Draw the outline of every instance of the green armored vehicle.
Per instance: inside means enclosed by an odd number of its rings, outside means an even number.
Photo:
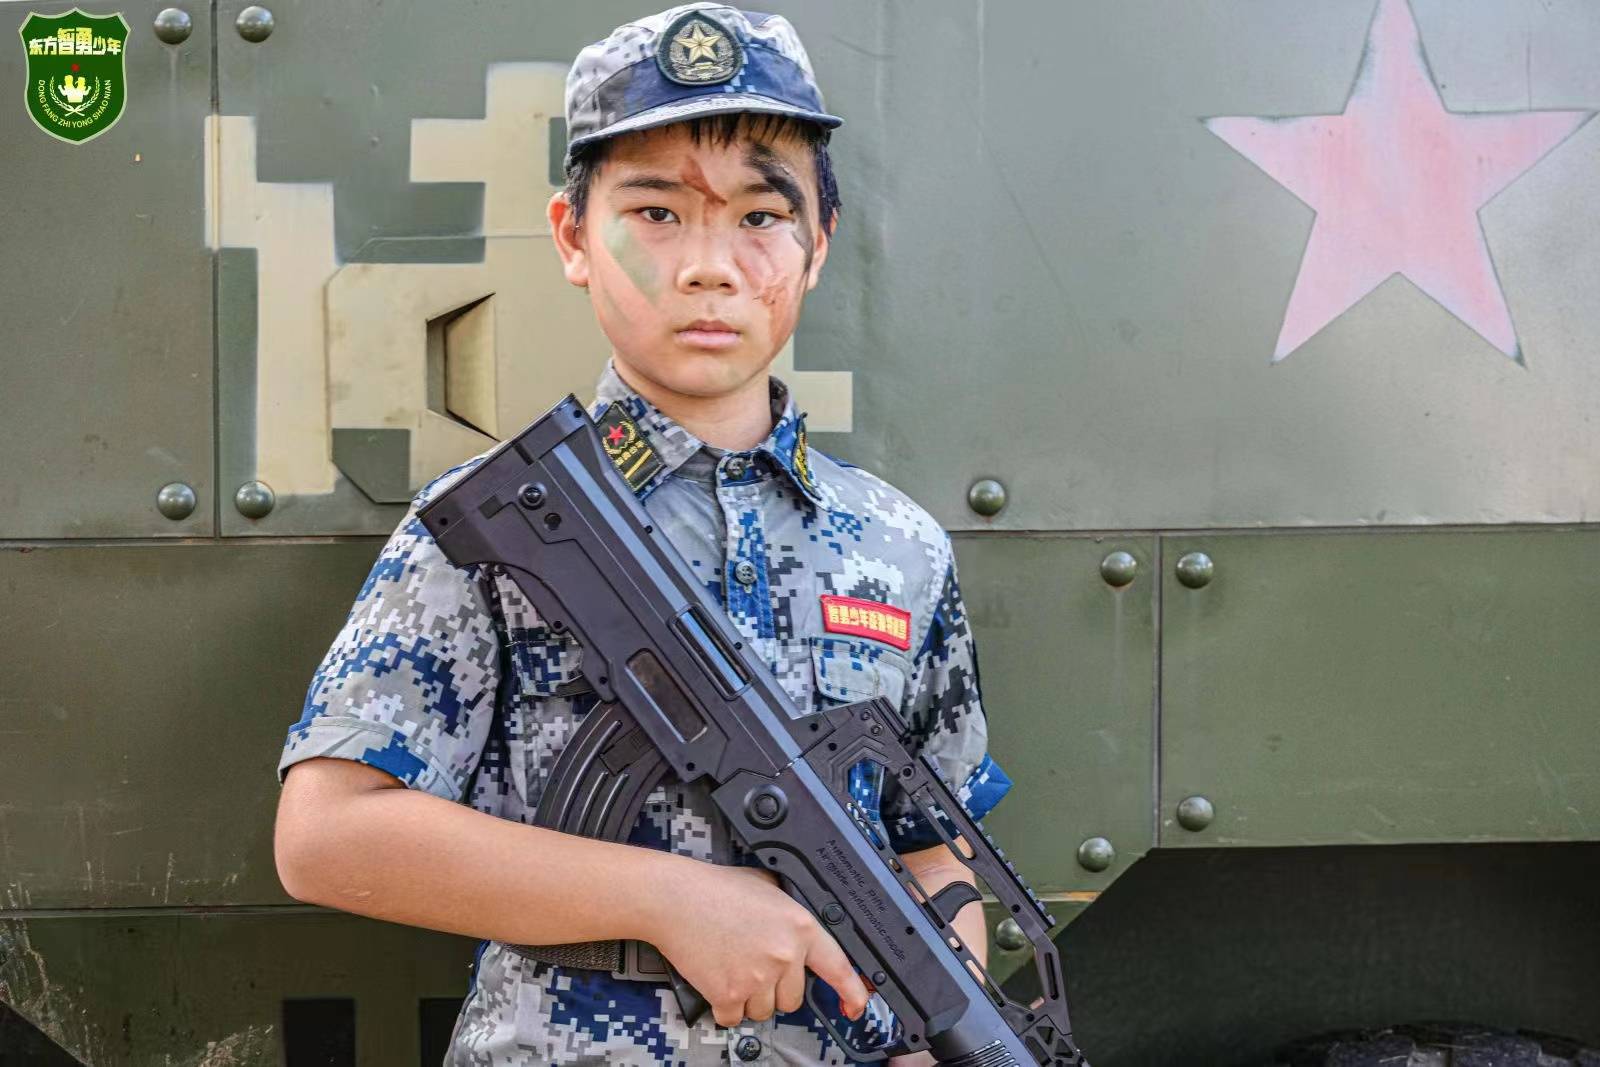
[[[990,750],[1016,786],[985,824],[1056,914],[1077,1040],[1095,1065],[1600,1064],[1600,310],[1599,9],[1584,0],[818,1],[778,5],[804,36],[840,131],[832,146],[845,208],[823,281],[774,371],[795,389],[816,447],[883,474],[951,529],[982,655]],[[564,75],[576,50],[657,4],[494,0],[468,6],[389,0],[75,8],[0,0],[19,36],[1,52],[0,248],[0,613],[0,1064],[438,1064],[467,986],[471,941],[298,905],[279,886],[271,850],[276,761],[311,676],[381,545],[423,483],[521,428],[569,391],[587,398],[608,352],[583,295],[562,280],[543,207],[562,181]],[[1022,994],[1033,974],[1016,929],[992,912],[991,970]]]

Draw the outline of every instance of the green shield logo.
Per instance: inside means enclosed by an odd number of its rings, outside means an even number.
[[[123,113],[126,94],[124,48],[130,29],[120,13],[94,16],[76,8],[57,16],[43,16],[32,12],[18,30],[27,56],[26,107],[36,124],[46,133],[74,145],[92,139],[113,126]]]

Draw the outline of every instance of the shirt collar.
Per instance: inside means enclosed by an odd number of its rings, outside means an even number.
[[[611,403],[618,403],[635,422],[664,465],[639,491],[645,496],[664,478],[703,448],[719,455],[724,451],[707,445],[636,392],[618,375],[613,360],[608,360],[596,386],[596,399],[590,413],[597,420]],[[810,470],[809,455],[805,440],[804,413],[797,411],[788,387],[778,377],[769,377],[769,394],[774,426],[766,438],[749,451],[753,453],[766,453],[812,503],[822,504],[822,500]]]

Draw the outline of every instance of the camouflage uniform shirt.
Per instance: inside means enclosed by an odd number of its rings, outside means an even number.
[[[933,754],[971,815],[983,817],[1010,787],[1009,779],[988,756],[974,647],[960,596],[950,539],[924,510],[883,480],[805,447],[802,421],[781,381],[770,380],[774,429],[756,448],[734,454],[703,444],[629,388],[609,365],[599,381],[594,414],[619,401],[665,464],[639,492],[645,507],[803,713],[881,695],[896,700],[922,751]],[[480,462],[487,452],[435,478],[418,494],[365,580],[346,622],[311,680],[301,719],[290,728],[278,772],[317,755],[357,760],[386,771],[405,783],[498,817],[531,823],[541,791],[566,740],[597,700],[581,675],[583,651],[571,638],[548,629],[513,582],[477,566],[458,568],[444,558],[415,511]],[[608,973],[532,962],[496,941],[481,944],[446,1063],[482,1067],[543,1064],[708,1065],[723,1063],[841,1064],[851,1062],[809,1008],[725,1030],[707,1014],[688,1027],[667,984],[618,980]],[[751,860],[711,801],[704,780],[685,786],[669,773],[645,805],[630,842],[725,864]],[[852,772],[851,790],[902,853],[939,844],[937,835],[870,763]],[[827,629],[822,595],[853,597],[909,612],[906,640],[891,642]],[[875,1045],[898,1024],[876,994],[852,1041]],[[819,1001],[837,1007],[830,990],[819,983]]]

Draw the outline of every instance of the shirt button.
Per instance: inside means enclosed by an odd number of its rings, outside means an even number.
[[[737,1042],[735,1048],[736,1053],[741,1060],[752,1061],[758,1058],[762,1052],[762,1041],[754,1035],[743,1035]]]
[[[747,560],[743,560],[736,565],[734,573],[737,581],[742,585],[748,588],[755,584],[757,577],[757,572],[754,564]]]
[[[726,474],[730,480],[741,480],[748,470],[748,463],[743,457],[735,456],[728,460],[726,466]]]

